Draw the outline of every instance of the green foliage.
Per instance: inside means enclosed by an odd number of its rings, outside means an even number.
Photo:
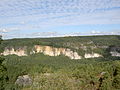
[[[118,75],[114,78],[113,82],[113,86],[118,89],[120,89],[120,75]]]
[[[9,79],[8,78],[7,73],[7,69],[3,64],[4,58],[0,56],[0,90],[3,90],[5,87],[5,85]],[[0,44],[1,42],[1,37],[0,39]]]
[[[33,54],[35,55],[31,55],[28,57],[19,57],[15,55],[11,55],[6,57],[6,66],[8,70],[9,82],[9,83],[6,87],[12,88],[12,87],[25,90],[30,90],[31,88],[34,90],[40,90],[38,89],[47,90],[60,90],[61,88],[64,90],[97,90],[95,89],[104,90],[113,90],[118,88],[117,85],[119,86],[118,78],[114,75],[114,74],[117,69],[117,75],[119,75],[118,70],[119,70],[117,66],[120,61],[101,61],[102,57],[100,60],[98,59],[75,60],[75,61],[63,56],[52,57],[43,55],[44,54]],[[31,86],[27,87],[19,87],[15,86],[15,82],[17,77],[22,75],[26,75],[26,74],[30,75],[32,77],[33,83]],[[102,75],[101,73],[106,73]],[[102,81],[99,80],[102,78]]]
[[[112,84],[115,88],[120,89],[120,62],[118,61],[117,60],[114,64],[114,70],[115,68],[114,72],[113,76],[114,74],[114,79]]]
[[[110,57],[108,51],[104,48],[100,48],[104,46],[105,46],[109,47],[113,45],[118,46],[120,45],[120,36],[91,36],[87,37],[85,36],[83,37],[72,37],[52,38],[48,38],[38,39],[40,38],[32,39],[19,39],[5,40],[0,46],[0,50],[4,50],[5,47],[15,47],[15,49],[19,48],[20,47],[27,46],[27,50],[29,50],[25,52],[30,52],[33,46],[36,45],[48,45],[54,47],[60,47],[69,48],[74,51],[77,51],[80,55],[84,56],[85,52],[89,53],[94,52],[99,53],[105,56],[105,58],[84,59],[78,60],[71,60],[67,57],[63,56],[64,55],[54,57],[48,56],[41,54],[40,53],[27,56],[20,57],[15,55],[11,55],[5,56],[5,61],[1,56],[0,61],[0,84],[2,89],[9,90],[115,90],[120,89],[119,84],[120,86],[120,59],[115,57]],[[18,76],[22,76],[23,75],[29,75],[32,79],[32,85],[28,86],[20,86],[15,84],[16,78],[17,80]],[[83,49],[87,48],[87,50]]]
[[[2,64],[2,63],[4,59],[0,57],[0,89],[4,89],[5,88],[4,84],[6,84],[8,80],[7,74],[7,70],[5,66],[3,65]]]

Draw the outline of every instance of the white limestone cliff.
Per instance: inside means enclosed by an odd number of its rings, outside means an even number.
[[[14,54],[20,56],[27,56],[26,51],[25,53],[25,49],[18,49],[16,50],[13,48],[9,49],[5,49],[3,53],[1,54],[6,56],[7,55],[13,55]]]
[[[4,52],[1,54],[3,55],[7,56],[5,55],[10,55],[14,54],[20,56],[28,56],[28,54],[43,53],[45,55],[52,56],[56,56],[63,55],[69,57],[71,59],[82,59],[82,55],[81,57],[77,52],[70,50],[72,49],[64,48],[57,48],[49,46],[47,46],[35,45],[31,51],[29,52],[31,53],[26,53],[27,49],[26,47],[15,49],[13,47],[11,48],[5,48]],[[95,53],[89,54],[91,53],[85,53],[84,58],[94,58],[101,57],[103,56],[97,53]]]
[[[103,56],[97,53],[95,53],[89,54],[91,53],[85,53],[84,58],[94,58],[101,57]]]
[[[71,51],[70,49],[62,48],[54,48],[49,46],[45,46],[35,45],[34,49],[35,47],[35,51],[32,51],[38,53],[43,53],[44,55],[55,56],[64,55],[70,58],[71,59],[81,59],[82,57],[77,54],[79,53]]]
[[[46,46],[36,45],[34,46],[34,50],[30,52],[30,54],[37,53],[43,53],[44,55],[55,56],[63,55],[69,57],[71,59],[81,59],[82,57],[77,54],[79,53],[71,51],[70,49],[62,48],[55,48],[50,46]],[[25,52],[27,51],[26,48],[19,48],[15,50],[14,48],[9,48],[11,49],[7,48],[6,48],[3,53],[0,54],[7,56],[5,55],[11,55],[15,54],[14,55],[22,56],[26,56],[29,55]]]

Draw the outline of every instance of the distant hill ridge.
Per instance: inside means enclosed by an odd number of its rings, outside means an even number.
[[[4,40],[0,47],[1,51],[1,54],[6,55],[10,55],[14,54],[20,56],[27,56],[31,54],[39,53],[43,53],[44,55],[55,56],[63,55],[69,57],[70,59],[74,59],[91,58],[103,57],[110,56],[115,56],[120,57],[120,36],[118,35],[112,35],[110,36],[83,36],[69,37],[45,38],[34,38],[18,39]]]

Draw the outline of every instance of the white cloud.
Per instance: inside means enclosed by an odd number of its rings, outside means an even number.
[[[0,28],[0,33],[6,33],[10,32],[17,31],[20,29],[16,27],[12,27],[10,28]]]
[[[16,30],[19,34],[19,30],[38,30],[38,32],[47,29],[49,30],[50,27],[64,26],[71,25],[77,25],[92,24],[90,25],[97,24],[120,24],[120,0],[9,0],[0,0],[0,28],[1,26],[3,31],[0,31],[0,32],[5,33],[5,29],[8,34],[10,33],[8,32],[13,32],[13,34]],[[94,32],[94,34],[102,34],[102,32]],[[47,37],[47,33],[46,33],[42,35]],[[78,34],[72,34],[75,35],[80,35]]]
[[[92,30],[92,31],[87,33],[87,34],[92,35],[120,35],[120,30],[116,30],[110,31],[106,32],[108,31],[102,31]]]
[[[75,32],[65,33],[51,32],[35,32],[27,34],[23,33],[18,33],[16,32],[8,34],[3,33],[1,34],[0,35],[2,35],[4,39],[7,39],[10,38],[8,39],[13,38],[17,38],[15,37],[20,38],[34,38],[38,37],[39,38],[54,37],[59,37],[74,36],[82,36],[97,35],[120,35],[120,31],[115,31],[107,32],[103,32],[99,31],[91,30],[91,32],[79,32],[73,33]]]
[[[0,29],[0,33],[6,33],[9,32],[5,29]]]
[[[12,1],[7,0],[4,0],[0,1],[1,10],[0,8],[0,10],[2,14],[0,16],[20,16],[31,15],[42,14],[46,14],[55,13],[53,14],[60,13],[86,13],[91,12],[89,13],[93,12],[104,11],[117,8],[120,6],[120,1],[118,0],[61,0],[63,1],[59,0],[55,1],[57,0],[10,0]]]

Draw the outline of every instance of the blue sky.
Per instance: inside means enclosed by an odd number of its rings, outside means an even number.
[[[120,0],[0,0],[0,33],[3,37],[4,39],[17,38],[45,37],[62,36],[73,35],[106,35],[104,34],[111,35],[116,35],[120,34]]]

